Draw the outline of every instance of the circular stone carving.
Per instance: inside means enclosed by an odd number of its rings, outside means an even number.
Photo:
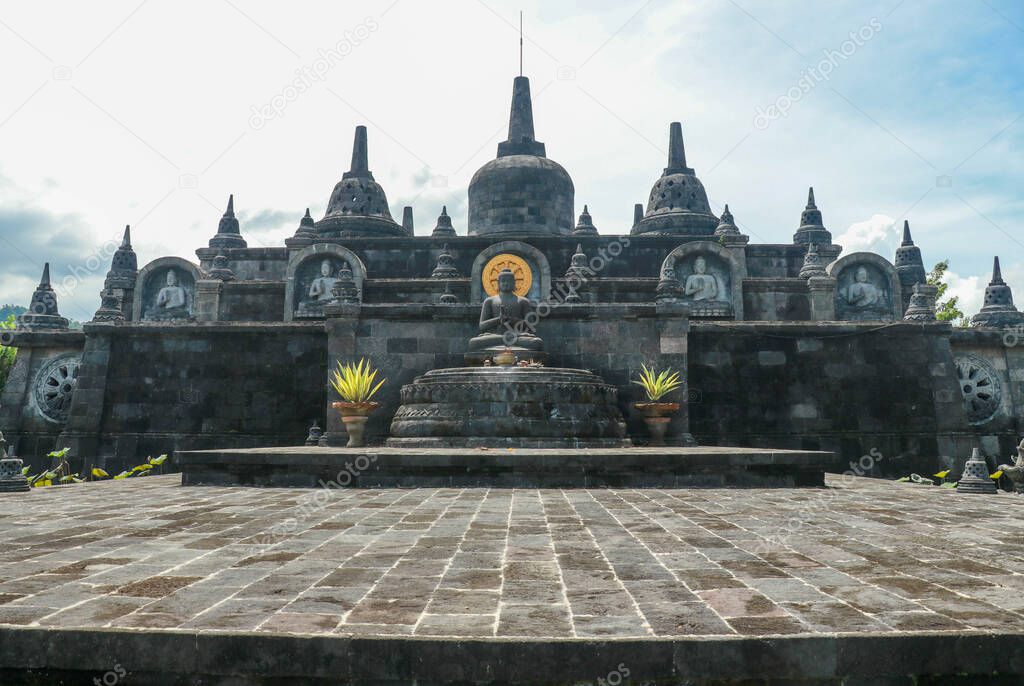
[[[1001,385],[997,373],[987,361],[972,355],[967,355],[956,358],[957,372],[967,418],[972,425],[979,425],[991,420],[999,409],[1001,402]]]
[[[516,255],[507,253],[497,255],[487,262],[482,272],[482,286],[489,297],[498,294],[498,276],[502,270],[507,269],[511,270],[516,278],[515,294],[522,297],[527,295],[532,285],[533,275],[529,264],[522,258]]]
[[[73,354],[58,357],[48,362],[40,369],[35,378],[34,389],[35,402],[43,417],[53,422],[63,422],[67,419],[73,393],[77,385],[80,362],[80,356]]]

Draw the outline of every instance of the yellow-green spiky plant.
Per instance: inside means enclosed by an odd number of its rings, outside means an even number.
[[[338,394],[344,402],[357,404],[370,402],[375,394],[387,380],[383,379],[374,385],[379,371],[371,368],[370,363],[363,357],[358,363],[343,364],[339,361],[336,370],[332,370],[329,381],[332,387]]]
[[[643,387],[648,398],[652,402],[658,402],[666,395],[683,385],[683,381],[678,372],[674,372],[671,368],[658,372],[653,366],[649,368],[642,364],[642,371],[638,378],[632,382]]]

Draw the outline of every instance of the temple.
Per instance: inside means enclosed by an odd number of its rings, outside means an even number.
[[[335,183],[322,218],[296,207],[296,231],[278,247],[251,247],[236,215],[234,195],[194,261],[160,256],[139,267],[128,228],[110,266],[94,319],[76,332],[60,314],[47,267],[19,328],[1,341],[20,350],[0,403],[0,429],[18,455],[43,454],[60,444],[89,464],[116,469],[145,455],[196,449],[302,445],[313,422],[324,428],[323,445],[343,446],[347,438],[325,379],[337,362],[367,357],[388,379],[366,428],[367,441],[381,446],[506,445],[500,438],[524,431],[541,440],[515,445],[646,445],[649,429],[634,405],[643,395],[632,381],[643,364],[678,370],[687,378],[664,438],[668,443],[829,450],[851,461],[877,450],[876,473],[925,473],[979,446],[992,453],[1012,451],[1024,426],[1024,396],[1018,382],[1024,361],[1016,341],[1024,322],[996,263],[982,310],[965,329],[935,319],[935,287],[927,284],[921,249],[914,244],[908,222],[893,261],[871,252],[844,254],[824,222],[829,190],[804,190],[776,188],[794,197],[794,234],[790,244],[755,244],[744,234],[742,202],[714,203],[697,173],[700,160],[687,160],[681,123],[669,124],[667,166],[654,170],[646,204],[635,205],[633,225],[614,227],[588,209],[595,206],[537,138],[529,79],[519,76],[513,82],[508,136],[468,185],[468,226],[455,226],[445,207],[405,207],[396,222],[383,187],[373,178],[371,138],[365,126],[356,127],[350,166]],[[486,384],[486,369],[505,350],[545,371],[515,371],[525,382],[521,404]],[[496,429],[493,416],[473,424],[474,408],[510,402],[501,418],[523,411],[525,418]],[[414,214],[437,219],[424,233],[415,234]],[[506,322],[519,328],[510,341],[502,333]]]

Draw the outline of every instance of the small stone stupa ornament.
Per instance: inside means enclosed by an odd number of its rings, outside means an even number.
[[[793,240],[794,244],[803,245],[814,243],[821,245],[832,245],[832,235],[823,224],[822,212],[816,206],[813,186],[808,189],[808,197],[807,204],[801,215],[801,223],[794,236]]]
[[[915,245],[912,238],[908,220],[904,220],[902,243],[897,249],[894,263],[902,285],[909,286],[919,283],[926,283],[927,279],[920,248]]]
[[[566,284],[569,290],[565,298],[565,303],[579,303],[583,301],[579,293],[580,289],[585,282],[588,274],[593,274],[593,270],[591,269],[586,255],[582,249],[582,245],[578,244],[575,252],[572,256],[570,265],[566,272],[565,276]]]
[[[432,232],[431,236],[437,238],[449,238],[457,235],[452,223],[451,219],[447,212],[446,206],[443,205],[441,213],[438,217],[436,225]]]
[[[137,257],[131,245],[130,225],[126,225],[121,243],[113,255],[110,269],[107,274],[104,284],[104,289],[134,289],[137,276]]]
[[[21,328],[33,330],[67,330],[69,325],[68,320],[59,314],[56,294],[51,285],[49,263],[45,263],[40,283],[33,294],[28,311],[18,317],[18,323]]]
[[[714,232],[715,236],[720,238],[725,237],[738,237],[742,236],[738,228],[735,224],[734,218],[729,208],[728,204],[725,204],[719,223]]]
[[[314,221],[310,213],[309,208],[306,208],[305,215],[300,219],[300,224],[294,235],[294,238],[299,239],[312,239],[316,238],[316,231]]]
[[[319,426],[316,420],[314,420],[308,431],[307,437],[305,441],[305,446],[314,446],[318,445],[323,434],[323,430]]]
[[[961,478],[956,489],[962,493],[984,493],[989,494],[998,492],[995,483],[989,476],[989,469],[986,461],[978,448],[974,448],[971,457],[966,461]]]
[[[335,302],[350,304],[359,303],[359,291],[354,279],[353,274],[347,262],[344,262],[339,272],[337,280],[333,286],[332,293]]]
[[[445,290],[439,299],[439,303],[445,305],[452,305],[457,304],[458,300],[452,291],[451,282],[447,281],[445,285]]]
[[[936,322],[935,304],[939,287],[922,283],[914,283],[913,291],[908,308],[904,316],[904,320],[922,322]]]
[[[219,222],[217,233],[209,242],[209,247],[217,249],[234,248],[247,248],[247,243],[242,237],[240,233],[239,222],[235,215],[233,205],[233,193],[229,198],[228,204],[225,212]]]
[[[599,235],[597,230],[593,223],[592,218],[588,210],[588,206],[584,205],[583,211],[580,215],[576,226],[572,233],[575,236],[595,236]]]
[[[121,307],[120,300],[112,289],[107,289],[101,291],[101,305],[94,315],[93,322],[109,322],[124,321],[125,317]]]
[[[26,477],[22,474],[23,460],[8,455],[6,448],[6,441],[1,431],[0,433],[0,492],[22,492],[29,491],[30,487]]]
[[[800,278],[808,279],[814,276],[826,276],[825,261],[818,251],[818,245],[812,242],[809,246],[804,259],[804,263],[799,273]]]
[[[972,317],[971,324],[976,327],[1009,328],[1024,324],[1024,314],[1018,311],[1013,302],[1012,291],[1002,278],[999,258],[997,255],[994,259],[992,278],[984,293],[984,304],[980,312]]]
[[[454,259],[450,251],[448,244],[444,244],[440,253],[439,253],[435,267],[431,274],[431,278],[438,279],[447,279],[458,278],[460,275],[455,265]]]
[[[235,280],[236,276],[232,269],[230,268],[228,259],[224,254],[219,254],[214,258],[213,265],[209,272],[211,278],[226,282]]]

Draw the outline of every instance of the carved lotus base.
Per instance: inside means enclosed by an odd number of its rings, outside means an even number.
[[[620,447],[630,445],[624,421],[617,404],[617,390],[592,373],[581,370],[557,368],[501,367],[494,366],[444,369],[429,371],[401,389],[402,404],[394,416],[386,445],[392,447],[509,447],[560,448]]]

